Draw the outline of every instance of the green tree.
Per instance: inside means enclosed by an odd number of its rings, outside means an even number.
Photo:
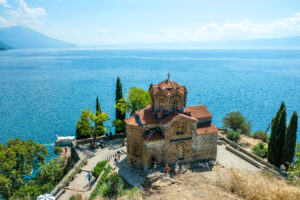
[[[116,128],[116,131],[120,132],[124,130],[125,130],[125,122],[122,120],[117,120],[112,122],[114,127]]]
[[[50,162],[44,165],[40,168],[40,172],[37,175],[35,179],[36,186],[37,185],[44,185],[48,183],[49,183],[53,186],[54,186],[63,178],[64,174],[65,162],[67,161],[62,157],[58,157],[51,159]]]
[[[240,131],[238,128],[236,131],[230,130],[227,132],[226,137],[228,139],[234,142],[238,142],[240,139]]]
[[[41,164],[45,163],[45,158],[48,154],[45,146],[33,142],[33,140],[25,141],[21,140],[17,139],[11,139],[5,144],[7,145],[0,144],[0,194],[7,198],[7,199],[19,189],[25,185],[25,177],[31,176],[31,172],[38,169]]]
[[[268,161],[278,167],[282,164],[281,162],[281,158],[284,141],[285,134],[286,130],[286,108],[284,102],[282,102],[280,107],[275,116],[272,120],[271,127],[271,133],[269,141],[268,154]]]
[[[149,91],[139,88],[137,88],[133,87],[132,89],[131,87],[126,97],[126,99],[123,98],[119,100],[116,106],[116,108],[122,112],[123,113],[127,112],[128,113],[131,115],[136,111],[144,108],[151,103],[151,100]]]
[[[253,134],[253,138],[255,139],[259,139],[263,141],[264,142],[268,142],[269,138],[268,134],[264,131],[257,131]]]
[[[281,157],[281,163],[283,163],[283,164],[287,162],[290,163],[292,163],[294,157],[296,144],[297,138],[297,134],[298,116],[295,110],[293,114],[294,115],[292,115],[285,135],[283,147]]]
[[[227,113],[225,117],[223,119],[223,127],[225,128],[229,128],[235,131],[239,129],[240,129],[242,135],[243,134],[250,134],[251,130],[251,122],[246,120],[244,116],[239,112],[229,112],[231,113]]]
[[[257,145],[252,148],[252,150],[254,154],[263,158],[267,156],[268,150],[265,146],[266,145],[262,142],[259,142]]]
[[[119,101],[123,98],[122,85],[119,77],[117,78],[116,91],[116,99],[115,97],[116,105],[117,105]],[[125,118],[125,112],[123,112],[116,108],[116,120],[114,121],[122,120],[122,122]],[[116,133],[119,133],[124,132],[124,128],[123,130],[122,127],[116,127]]]
[[[96,138],[96,136],[100,136],[104,134],[105,130],[104,132],[103,126],[103,122],[98,123],[100,124],[96,123],[95,124],[94,138]],[[101,107],[97,96],[96,103],[96,116],[101,115]]]
[[[78,139],[82,139],[91,137],[93,133],[93,128],[91,124],[90,117],[90,111],[89,109],[87,110],[82,110],[81,113],[81,117],[77,123],[76,128],[76,138]]]
[[[108,114],[104,112],[105,113],[97,112],[95,113],[97,114],[89,113],[89,119],[94,122],[96,128],[94,128],[93,135],[94,135],[93,139],[94,145],[96,141],[96,130],[100,133],[104,133],[105,131],[105,126],[103,125],[103,121],[104,122],[108,121]]]

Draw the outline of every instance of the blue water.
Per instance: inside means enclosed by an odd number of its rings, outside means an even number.
[[[108,112],[111,121],[115,119],[114,103],[116,78],[120,76],[125,94],[132,87],[149,88],[150,83],[157,83],[167,78],[167,74],[171,73],[171,79],[186,86],[188,92],[187,105],[205,104],[214,116],[213,121],[217,126],[222,127],[222,119],[226,113],[233,111],[241,111],[247,119],[252,120],[252,131],[265,130],[279,107],[282,100],[286,102],[288,119],[295,109],[300,114],[300,50],[25,50],[13,50],[0,53],[0,142],[4,143],[10,138],[32,139],[37,142],[44,144],[52,151],[53,144],[57,135],[75,135],[75,122],[80,114],[80,110],[90,107],[94,109],[96,96],[99,96],[103,112]],[[300,136],[298,131],[298,141]]]

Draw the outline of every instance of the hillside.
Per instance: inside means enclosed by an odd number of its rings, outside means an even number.
[[[32,29],[20,26],[14,26],[16,27],[12,27],[4,28],[0,29],[0,37],[2,42],[13,48],[22,49],[28,49],[28,48],[32,49],[55,48],[66,48],[75,47],[75,45],[62,41],[57,39],[51,38]]]
[[[280,180],[263,173],[264,172],[258,172],[243,170],[225,168],[222,166],[215,166],[213,171],[202,172],[200,173],[196,171],[188,171],[175,179],[169,179],[165,178],[154,183],[150,190],[150,194],[146,195],[143,199],[160,199],[171,200],[184,199],[188,200],[199,199],[209,200],[214,199],[225,199],[229,200],[246,199],[250,200],[263,199],[294,200],[299,199],[300,192],[300,188],[287,184],[285,180]]]
[[[9,49],[10,47],[4,43],[0,41],[0,50],[3,50],[1,51]]]

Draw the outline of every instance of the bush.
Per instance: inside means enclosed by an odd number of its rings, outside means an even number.
[[[112,199],[118,196],[119,193],[121,189],[120,185],[121,181],[121,177],[116,173],[114,173],[109,177],[108,182],[107,186],[108,184],[108,186],[104,192],[104,196],[106,196],[110,198],[111,199]]]
[[[240,139],[240,130],[235,131],[231,130],[227,132],[226,137],[228,139],[234,142],[238,142]]]
[[[63,152],[60,146],[55,146],[54,149],[54,154],[59,155]]]
[[[257,145],[252,148],[253,153],[258,156],[264,158],[267,156],[268,149],[266,148],[264,143],[263,142],[259,142]]]
[[[268,142],[269,138],[268,134],[266,132],[262,131],[257,131],[253,134],[253,138],[256,139],[260,139],[264,142]]]
[[[105,182],[108,178],[108,174],[111,172],[112,168],[110,165],[108,165],[100,179],[95,189],[92,193],[90,197],[90,199],[94,199],[96,196],[102,192],[104,188]]]
[[[100,161],[102,162],[98,162],[96,166],[94,168],[92,172],[92,174],[95,178],[99,178],[98,177],[103,170],[108,161]]]

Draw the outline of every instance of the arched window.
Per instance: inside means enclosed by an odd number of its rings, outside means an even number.
[[[178,160],[183,160],[184,158],[184,149],[183,145],[178,145]]]
[[[178,102],[174,101],[172,106],[173,106],[172,110],[177,110],[177,103]]]
[[[183,135],[186,131],[186,124],[183,122],[178,122],[176,126],[175,132],[176,130],[176,135]]]

